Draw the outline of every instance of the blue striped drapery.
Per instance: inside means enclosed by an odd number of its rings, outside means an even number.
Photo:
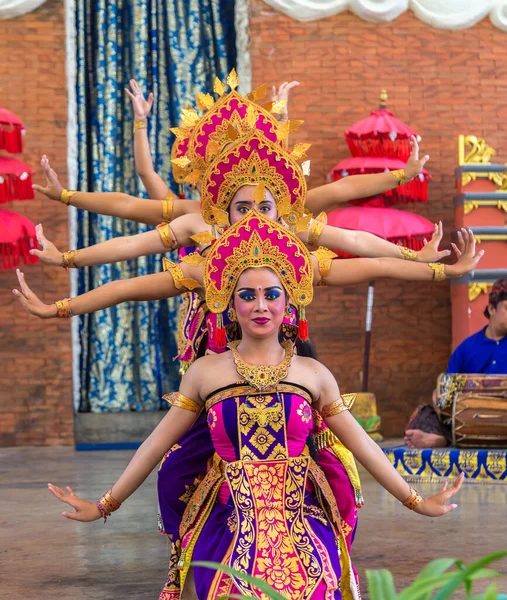
[[[131,77],[136,78],[143,89],[155,92],[155,102],[149,122],[149,134],[156,171],[167,181],[171,181],[170,152],[173,137],[168,128],[178,125],[179,112],[203,89],[211,89],[215,76],[224,79],[236,62],[233,0],[75,0],[76,9],[78,189],[90,191],[121,191],[140,196],[145,193],[135,172],[133,153],[133,113],[124,89]],[[177,300],[153,303],[126,303],[94,314],[79,317],[80,367],[80,410],[93,412],[161,409],[160,395],[179,385],[178,366],[172,360],[176,353],[175,334]],[[155,272],[161,269],[160,257],[155,256],[127,262],[78,270],[78,290],[80,294],[107,282]],[[80,211],[77,218],[77,248],[85,247],[116,236],[134,234],[148,229],[138,224]]]

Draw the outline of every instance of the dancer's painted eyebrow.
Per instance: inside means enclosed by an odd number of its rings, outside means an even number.
[[[264,288],[263,291],[269,291],[275,289],[282,291],[282,288],[279,286],[269,286],[271,287]],[[252,292],[256,290],[256,288],[244,287],[237,290],[238,292],[243,291],[252,291]]]

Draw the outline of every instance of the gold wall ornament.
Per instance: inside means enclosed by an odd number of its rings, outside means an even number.
[[[507,241],[507,232],[504,234],[474,234],[476,242],[479,244],[483,242],[484,241]]]
[[[488,294],[488,286],[490,287],[493,285],[483,282],[474,282],[468,284],[468,298],[471,303],[478,298],[482,294]]]
[[[490,207],[497,208],[507,213],[507,201],[503,200],[466,200],[463,205],[464,209],[464,214],[466,215],[475,210],[481,207]],[[503,192],[504,190],[497,189],[496,192]]]
[[[496,150],[487,144],[485,139],[472,135],[466,135],[460,134],[458,140],[458,163],[460,167],[466,164],[491,164],[490,160],[492,156],[496,156]],[[480,173],[466,172],[462,174],[462,185],[465,186],[479,177],[486,177],[496,185],[500,186],[504,185],[506,174],[499,172]]]

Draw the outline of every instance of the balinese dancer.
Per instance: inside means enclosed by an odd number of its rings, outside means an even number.
[[[211,164],[203,182],[202,203],[203,213],[211,226],[218,225],[215,215],[227,214],[233,224],[248,210],[255,209],[275,219],[282,215],[289,223],[293,217],[297,223],[303,216],[305,181],[301,168],[283,149],[253,134],[249,139],[238,142],[225,151],[223,164],[218,160]],[[112,282],[74,299],[59,302],[58,308],[45,305],[30,291],[21,274],[22,293],[17,296],[29,311],[42,317],[70,316],[70,308],[77,314],[93,311],[128,299],[141,300],[167,297],[202,284],[202,256],[195,254],[187,257],[179,264],[168,263],[168,272],[134,279]],[[457,264],[450,266],[440,264],[426,265],[421,263],[391,259],[352,259],[345,261],[332,260],[333,255],[321,247],[314,253],[319,265],[314,284],[322,284],[323,277],[331,285],[353,284],[380,277],[423,280],[441,279],[446,276],[459,276],[475,267],[482,254],[475,255],[475,243],[467,232],[465,249]],[[193,457],[181,470],[182,478],[179,483],[189,485],[189,468],[203,466]],[[222,341],[226,335],[223,324],[218,322],[212,338]],[[189,447],[195,447],[196,452],[202,451],[198,427],[192,433],[197,436],[195,442],[189,441]],[[184,505],[182,500],[172,514],[180,514]],[[348,526],[353,530],[354,520],[353,513]],[[184,488],[179,498],[188,498]],[[239,171],[232,166],[242,165]],[[223,165],[228,165],[230,170],[224,169]],[[318,240],[318,229],[314,241]]]
[[[113,487],[97,502],[85,501],[68,488],[67,493],[49,483],[49,488],[57,498],[76,509],[63,515],[72,520],[91,521],[108,517],[140,486],[167,450],[176,443],[204,410],[216,452],[205,476],[190,500],[180,530],[182,545],[175,548],[168,582],[161,595],[162,600],[179,598],[181,589],[194,585],[199,600],[211,600],[235,592],[261,598],[260,592],[239,578],[197,567],[190,571],[191,561],[212,560],[263,579],[290,599],[359,598],[336,504],[322,472],[309,456],[304,444],[312,427],[312,408],[318,411],[325,422],[380,484],[410,509],[427,516],[441,516],[457,507],[446,503],[460,488],[463,475],[451,486],[425,500],[401,478],[382,451],[352,418],[331,373],[319,362],[293,354],[291,344],[280,345],[279,332],[289,303],[301,311],[312,301],[315,260],[299,239],[281,225],[252,211],[221,236],[207,256],[204,274],[207,304],[218,316],[227,310],[241,330],[241,341],[231,344],[231,351],[198,359],[186,373],[168,414],[135,454],[134,458]]]

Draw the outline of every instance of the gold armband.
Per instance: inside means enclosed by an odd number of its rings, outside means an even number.
[[[156,226],[157,230],[165,247],[170,250],[172,250],[177,246],[177,241],[174,237],[173,233],[168,222],[163,222]]]
[[[407,499],[402,504],[410,510],[414,510],[423,500],[423,497],[412,487],[410,487],[410,494]]]
[[[69,190],[63,189],[61,193],[60,200],[60,202],[68,206],[73,195],[77,193],[77,191],[75,190]]]
[[[134,135],[138,130],[147,128],[147,120],[145,119],[137,119],[134,121],[133,130]]]
[[[169,193],[163,201],[162,199],[162,213],[164,221],[168,223],[172,220],[173,213],[174,207],[174,194]]]
[[[310,225],[308,236],[308,244],[310,247],[314,247],[318,245],[318,241],[323,230],[327,223],[321,221],[317,219],[313,219]]]
[[[401,246],[399,246],[400,251],[403,259],[405,260],[412,261],[416,261],[418,253],[415,251],[411,249]]]
[[[433,280],[436,281],[442,281],[446,279],[445,270],[445,265],[442,263],[428,263],[428,265],[433,271]]]
[[[172,397],[170,403],[172,407],[179,407],[186,410],[199,414],[202,410],[204,406],[197,402],[185,396],[179,392],[175,392]]]
[[[163,269],[165,272],[169,272],[173,279],[175,285],[177,289],[186,289],[189,291],[202,287],[197,280],[190,278],[186,278],[179,264],[173,262],[164,257],[162,260],[163,265]]]
[[[55,302],[57,310],[57,318],[70,318],[73,316],[72,311],[70,307],[70,297],[65,299],[61,300]]]
[[[77,250],[72,250],[64,253],[63,252],[62,259],[62,264],[61,266],[65,268],[78,268],[75,264],[75,259],[79,251]]]
[[[398,185],[400,186],[406,184],[409,180],[406,178],[405,169],[401,169],[397,170],[394,170],[389,172],[398,180]]]
[[[311,253],[317,259],[318,267],[318,271],[321,277],[321,279],[318,284],[318,286],[327,286],[325,279],[329,274],[331,268],[332,260],[336,259],[336,254],[328,249],[324,247],[320,247]]]
[[[323,418],[328,418],[339,414],[344,411],[349,410],[341,397],[332,403],[323,407],[320,413]]]

